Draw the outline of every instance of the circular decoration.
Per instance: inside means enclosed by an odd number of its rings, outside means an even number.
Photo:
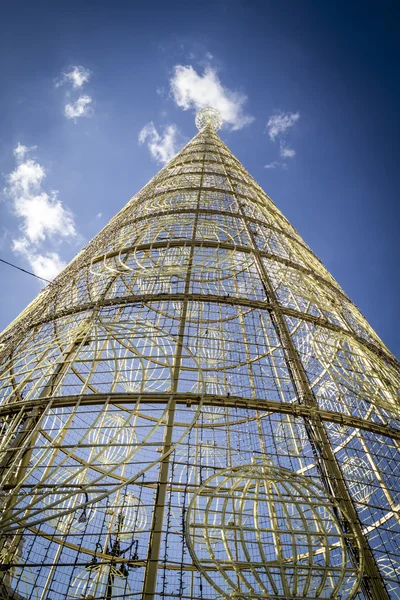
[[[119,540],[131,540],[133,536],[145,529],[148,521],[148,516],[146,508],[140,500],[133,493],[128,493],[115,498],[111,505],[106,510],[108,526],[108,532]]]
[[[94,563],[89,565],[78,574],[74,580],[69,590],[68,598],[102,599],[105,598],[121,599],[129,596],[131,591],[127,578],[127,572],[125,568],[112,563],[108,564],[100,564]]]
[[[377,559],[377,564],[385,583],[391,599],[394,600],[400,600],[400,561],[395,559],[394,557],[382,556]]]
[[[91,445],[93,445],[93,454],[90,460],[91,464],[99,463],[108,467],[122,463],[126,458],[128,453],[132,452],[132,446],[137,444],[137,437],[134,429],[134,425],[130,419],[130,415],[120,409],[117,410],[114,406],[112,413],[107,408],[94,427],[89,430],[88,438]]]
[[[40,433],[37,440],[35,442],[35,446],[32,450],[32,454],[30,462],[31,466],[36,465],[40,462],[42,467],[47,463],[54,451],[54,444],[59,436],[61,436],[68,418],[68,412],[66,408],[49,409],[45,414],[40,425]]]
[[[184,281],[186,277],[190,251],[185,247],[177,247],[173,248],[166,248],[159,252],[143,253],[143,257],[136,256],[135,272],[137,285],[140,293],[145,294],[166,293],[171,292],[172,285],[176,281]]]
[[[215,474],[218,469],[226,468],[227,465],[235,466],[242,462],[242,457],[238,451],[218,446],[215,442],[210,441],[206,441],[198,445],[178,448],[176,454],[175,476],[178,480],[180,489],[184,488],[185,492],[178,491],[178,506],[188,506],[195,490],[206,480]],[[210,525],[209,538],[210,542],[213,546],[220,540],[220,532],[218,528],[214,531]],[[204,538],[201,532],[198,532],[197,543],[204,546]],[[177,522],[181,521],[178,517]]]
[[[324,380],[315,392],[318,403],[321,409],[333,412],[337,412],[346,415],[350,415],[351,413],[349,407],[335,382],[328,380]],[[350,427],[326,421],[323,422],[328,431],[331,438],[334,442],[339,444],[344,442],[348,438],[352,431]]]
[[[237,244],[241,231],[230,224],[223,222],[219,222],[208,217],[209,218],[203,218],[198,221],[196,231],[196,239],[199,240],[206,241],[227,242],[233,245]],[[245,231],[243,228],[242,230],[243,234]]]
[[[395,414],[400,417],[400,405],[398,401],[400,386],[400,380],[396,372],[378,356],[374,354],[368,349],[349,337],[331,332],[321,328],[317,328],[313,337],[313,342],[316,354],[319,360],[329,372],[334,380],[359,398]]]
[[[140,393],[146,391],[169,391],[171,384],[172,373],[175,351],[175,340],[166,332],[155,327],[152,323],[138,319],[135,323],[124,322],[120,324],[116,323],[97,323],[92,326],[88,342],[82,349],[82,358],[78,354],[78,359],[74,366],[74,370],[81,375],[83,380],[87,379],[97,391],[114,390],[118,384],[123,391],[129,393]]]
[[[201,131],[204,127],[209,126],[216,132],[222,127],[223,120],[221,114],[215,109],[210,107],[206,107],[199,111],[196,115],[195,121],[197,129]]]
[[[277,452],[286,456],[288,455],[299,456],[306,446],[307,444],[307,436],[304,427],[304,425],[297,422],[289,417],[284,417],[273,429],[273,435],[275,440]]]
[[[363,504],[368,502],[374,492],[374,486],[375,480],[373,472],[366,461],[356,456],[346,456],[341,465],[342,471],[344,476],[352,498],[355,502]]]
[[[83,423],[80,433],[76,427],[64,427],[64,433],[60,442],[54,449],[51,469],[45,469],[39,482],[37,476],[31,479],[30,495],[15,496],[11,523],[9,510],[0,523],[12,530],[20,528],[18,517],[23,515],[28,526],[48,523],[52,527],[66,533],[84,529],[84,525],[92,516],[92,511],[89,507],[134,482],[179,445],[196,423],[201,412],[204,390],[204,377],[195,357],[188,347],[182,346],[184,364],[181,370],[190,369],[191,376],[194,371],[199,382],[199,389],[196,410],[186,412],[187,420],[174,429],[170,446],[164,451],[158,451],[174,400],[173,396],[147,413],[148,403],[142,408],[142,396],[138,393],[129,405],[129,410],[112,405],[110,411],[100,407],[82,413],[78,408],[72,412],[75,423]],[[143,321],[135,320],[136,313],[131,311],[126,314],[119,312],[120,323],[99,322],[86,334],[86,342],[75,356],[74,372],[92,384],[92,389],[117,391],[125,361],[139,372],[143,380],[136,376],[130,380],[155,389],[170,390],[170,378],[175,356],[175,341],[169,333]],[[146,459],[136,461],[134,457],[146,451]],[[133,425],[137,432],[140,427],[140,439],[135,442]],[[90,473],[90,488],[86,484],[86,477]],[[154,378],[150,377],[154,368]],[[127,419],[130,412],[132,420]],[[85,491],[90,489],[90,495]]]
[[[226,468],[211,476],[197,490],[188,508],[186,537],[188,546],[195,565],[220,598],[269,598],[273,599],[302,598],[325,598],[346,600],[354,597],[362,578],[363,564],[361,544],[350,522],[338,503],[311,479],[265,463]],[[358,548],[360,561],[357,567],[348,552],[348,545]],[[338,516],[346,522],[346,534],[341,528]],[[201,535],[203,543],[198,542]]]
[[[294,329],[294,332],[291,332],[293,337],[294,342],[304,368],[307,369],[312,358],[314,353],[313,349],[312,340],[312,334],[308,325],[302,321],[298,321]]]
[[[335,311],[340,305],[337,296],[334,291],[327,286],[320,285],[316,286],[314,281],[310,275],[287,266],[274,263],[273,268],[270,267],[269,272],[275,288],[278,292],[280,300],[286,304],[295,306],[306,312],[308,308],[306,303],[313,304],[319,308],[330,312]]]
[[[207,368],[212,368],[224,361],[224,358],[229,350],[228,344],[223,333],[220,329],[211,327],[200,327],[195,339],[191,343],[191,351],[197,356],[201,366]]]
[[[46,516],[48,524],[55,529],[63,533],[75,533],[84,529],[89,521],[93,518],[95,511],[92,506],[85,507],[80,510],[80,506],[88,502],[90,499],[89,495],[81,489],[84,484],[88,483],[86,472],[75,466],[71,467],[65,465],[58,467],[54,474],[45,479],[46,486],[54,486],[55,491],[48,493],[43,496],[43,516]],[[61,511],[72,510],[67,514],[60,514]],[[75,493],[70,493],[75,489]]]

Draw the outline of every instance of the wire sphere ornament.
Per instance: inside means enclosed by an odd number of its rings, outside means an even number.
[[[121,541],[131,540],[133,536],[142,531],[146,528],[148,521],[148,516],[146,508],[139,498],[136,497],[133,493],[129,492],[124,495],[121,494],[111,502],[110,506],[106,510],[106,514],[108,525],[108,530],[110,534],[115,536]]]
[[[198,358],[200,365],[204,368],[212,368],[219,364],[224,362],[226,353],[229,351],[229,345],[223,332],[219,329],[211,327],[201,327],[195,339],[191,340],[190,347],[193,352]]]
[[[56,530],[65,533],[76,533],[83,530],[95,514],[95,510],[91,505],[85,506],[90,500],[89,494],[82,489],[82,485],[87,484],[87,472],[75,466],[71,468],[66,467],[60,468],[52,475],[45,480],[47,486],[54,486],[55,491],[46,494],[43,498],[43,515],[46,519],[47,523]],[[71,511],[66,514],[59,514],[66,510]],[[71,493],[74,489],[75,493]],[[81,505],[85,505],[81,509]]]
[[[282,287],[279,293],[280,297],[287,303],[306,310],[308,304],[314,304],[318,309],[330,312],[335,311],[339,308],[340,304],[336,293],[326,286],[316,286],[313,278],[305,273],[283,265],[274,265],[274,270],[270,273],[276,287]]]
[[[35,466],[40,463],[42,467],[50,458],[54,451],[54,445],[59,437],[61,438],[69,415],[68,410],[64,408],[58,408],[56,409],[49,409],[42,418],[40,426],[40,433],[33,449],[30,461],[30,466]]]
[[[400,391],[400,379],[396,372],[378,356],[374,354],[368,349],[349,337],[329,332],[319,327],[314,333],[313,342],[316,354],[319,360],[329,372],[335,381],[360,399],[360,402],[365,401],[390,412],[396,416],[400,416],[400,404],[398,400]]]
[[[377,559],[377,564],[381,573],[385,583],[391,599],[394,600],[400,600],[400,561],[395,559],[394,557],[390,558],[389,556],[382,556]]]
[[[193,393],[199,393],[203,391],[205,394],[222,398],[236,395],[237,391],[234,386],[229,375],[222,373],[206,373],[204,376],[204,381],[197,382],[192,386],[190,391]],[[201,412],[201,418],[210,423],[216,423],[220,421],[225,421],[229,414],[229,409],[222,406],[211,405],[203,405]]]
[[[138,393],[146,391],[169,391],[171,383],[173,363],[176,343],[168,333],[156,327],[147,321],[138,320],[133,324],[104,324],[95,326],[88,346],[85,350],[85,362],[93,361],[98,363],[105,379],[108,373],[111,384],[120,386],[126,393]],[[92,376],[95,380],[95,371]]]
[[[119,464],[125,460],[128,453],[131,452],[132,446],[137,446],[137,437],[134,428],[134,424],[130,418],[130,414],[121,414],[121,408],[118,412],[110,412],[108,407],[103,413],[95,427],[91,428],[88,435],[89,442],[93,445],[93,455],[91,459],[92,464],[96,462],[109,466]],[[114,411],[118,410],[114,407]]]
[[[109,598],[122,600],[124,598],[129,597],[131,590],[127,578],[128,574],[126,570],[123,566],[118,566],[114,563],[105,564],[93,563],[84,568],[75,578],[69,590],[67,598],[71,598],[87,599],[91,598],[96,599],[102,599]]]
[[[147,260],[139,264],[140,270],[135,271],[135,275],[137,276],[136,283],[141,294],[172,293],[174,282],[184,282],[186,276],[188,265],[190,252],[188,248],[184,247],[178,247],[174,248],[166,248],[156,256],[146,254]]]
[[[209,126],[216,132],[221,129],[223,121],[221,114],[215,109],[210,107],[206,107],[199,111],[196,115],[195,122],[197,129],[201,131],[204,127]]]
[[[311,479],[265,463],[226,468],[213,475],[200,486],[190,504],[187,515],[186,538],[191,555],[197,568],[221,598],[259,599],[324,598],[348,600],[354,597],[359,587],[363,571],[363,559],[361,543],[351,523],[339,504]],[[355,549],[359,558],[357,566],[348,551],[349,546]],[[215,545],[215,531],[219,531],[219,542]],[[340,526],[343,520],[346,524],[346,534]],[[204,541],[200,545],[198,539],[201,534]]]
[[[324,410],[334,412],[338,412],[345,415],[350,415],[351,413],[348,405],[345,401],[341,392],[337,384],[332,380],[324,380],[319,386],[315,393],[319,406]],[[340,444],[344,442],[351,435],[352,429],[345,425],[325,421],[324,424],[328,431],[330,437],[335,443]]]
[[[192,497],[199,485],[212,476],[219,470],[225,468],[227,464],[233,467],[238,465],[243,462],[243,458],[237,450],[221,446],[219,447],[216,442],[210,441],[205,441],[193,446],[181,447],[177,449],[175,470],[180,489],[184,488],[185,492],[179,491],[177,495],[178,502],[178,506],[188,506]],[[217,528],[213,530],[210,523],[209,535],[208,537],[211,544],[216,545],[220,539],[220,531],[217,522]],[[205,542],[202,532],[198,531],[197,543],[203,546]]]
[[[374,484],[376,485],[375,477],[371,468],[366,461],[356,456],[346,456],[341,464],[341,468],[351,495],[355,502],[363,504],[368,502],[374,492]]]
[[[308,438],[303,424],[296,421],[289,417],[285,417],[279,422],[273,430],[273,435],[278,453],[284,455],[300,456],[302,452],[308,444]]]

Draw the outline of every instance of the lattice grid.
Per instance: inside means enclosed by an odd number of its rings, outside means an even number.
[[[399,364],[350,300],[282,214],[216,134],[222,119],[212,108],[197,115],[198,135],[142,189],[1,335],[0,484],[0,598],[32,600],[181,598],[190,600],[239,599],[329,598],[338,600],[400,598],[399,456],[400,386]]]

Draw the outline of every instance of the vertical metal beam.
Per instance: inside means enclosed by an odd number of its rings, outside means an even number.
[[[174,398],[168,412],[168,419],[165,432],[163,446],[163,455],[167,454],[161,462],[154,506],[147,559],[143,587],[143,600],[154,600],[156,590],[163,522],[166,500],[170,459],[169,451],[171,447],[175,416],[176,402]],[[195,246],[191,244],[185,283],[184,294],[177,340],[177,345],[173,375],[172,392],[176,393],[178,389],[180,371],[188,305],[193,258]],[[203,159],[201,177],[196,210],[193,224],[192,241],[196,240],[196,235],[204,170],[205,156],[204,152]]]

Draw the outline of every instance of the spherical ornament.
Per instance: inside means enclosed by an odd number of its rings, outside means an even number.
[[[382,556],[377,559],[377,564],[380,571],[384,580],[386,587],[392,600],[400,600],[400,561],[395,559],[394,557]]]
[[[167,333],[156,328],[150,323],[143,321],[138,321],[134,324],[118,328],[111,328],[107,332],[106,343],[102,349],[100,357],[104,363],[102,371],[106,372],[107,367],[114,380],[117,376],[117,382],[126,393],[139,393],[145,391],[166,391],[170,389],[175,349],[175,342]],[[101,332],[104,339],[104,333],[99,331],[98,336],[101,340]]]
[[[284,417],[273,429],[273,434],[278,454],[286,455],[299,456],[307,445],[308,438],[303,424],[296,421],[288,417]]]
[[[48,409],[47,410],[40,424],[40,433],[36,441],[35,446],[32,450],[32,454],[30,462],[31,466],[40,464],[41,466],[45,465],[54,453],[54,445],[57,441],[57,438],[62,436],[70,412],[66,408]]]
[[[308,326],[304,322],[296,331],[295,335],[293,336],[296,348],[300,356],[300,358],[304,368],[307,370],[309,364],[314,353],[312,345],[312,334]]]
[[[229,376],[222,373],[215,374],[213,373],[206,373],[203,380],[195,383],[190,390],[193,393],[200,393],[215,396],[220,396],[224,397],[232,395],[236,395],[237,391],[233,385]],[[206,419],[215,420],[215,418],[211,415],[225,414],[225,410],[223,407],[205,406],[202,409],[202,413]]]
[[[363,570],[362,547],[352,524],[338,503],[311,479],[265,463],[256,463],[221,470],[207,479],[197,490],[188,508],[186,537],[190,552],[196,566],[220,598],[254,599],[325,598],[346,600],[353,598],[359,586]],[[357,566],[348,549],[349,545],[356,547],[360,557]],[[346,522],[346,533],[342,530],[341,521]]]
[[[218,131],[222,126],[223,120],[221,114],[215,109],[210,107],[206,107],[199,111],[196,115],[195,121],[197,129],[202,130],[206,126],[210,126],[214,131]]]
[[[174,283],[181,281],[185,281],[190,252],[188,248],[181,247],[163,249],[163,251],[155,255],[149,254],[145,255],[147,259],[140,264],[141,269],[135,270],[136,278],[136,283],[141,294],[172,293]]]
[[[206,327],[200,328],[195,339],[191,340],[190,348],[198,358],[201,366],[207,368],[211,368],[219,363],[223,362],[228,349],[228,345],[221,330],[211,327]]]
[[[116,412],[105,410],[90,430],[88,437],[91,444],[93,444],[93,454],[91,458],[91,463],[99,463],[109,467],[124,462],[128,454],[132,452],[132,446],[136,447],[137,443],[137,438],[134,427],[134,424],[129,417],[129,413],[120,411]]]
[[[229,465],[236,466],[243,462],[243,458],[238,451],[224,447],[219,447],[216,443],[209,441],[205,441],[200,444],[195,446],[183,447],[178,448],[176,452],[176,458],[175,477],[178,479],[180,488],[185,488],[185,492],[178,491],[178,505],[183,506],[188,506],[195,490],[206,480],[214,475],[216,471]],[[220,532],[218,528],[214,531],[211,526],[210,521],[209,540],[212,545],[218,543],[220,536]],[[201,532],[198,532],[197,543],[204,546],[204,538]]]
[[[81,571],[74,579],[68,593],[68,598],[89,599],[87,598],[100,599],[108,598],[119,599],[130,597],[131,592],[129,584],[127,580],[127,573],[124,568],[113,563],[107,564],[101,564],[93,563]]]
[[[140,500],[133,493],[128,493],[114,498],[106,511],[108,528],[110,534],[120,540],[130,540],[138,533],[144,530],[148,521],[148,516],[146,508]]]
[[[75,533],[81,531],[86,527],[88,522],[92,519],[95,513],[93,506],[81,506],[87,503],[91,499],[89,494],[84,491],[82,487],[87,481],[87,470],[81,468],[76,466],[72,467],[63,466],[59,468],[54,474],[44,480],[46,486],[54,486],[54,492],[50,492],[43,496],[43,516],[47,517],[47,523],[57,531],[67,534]],[[72,510],[72,512],[60,515],[60,513],[67,510]]]
[[[347,404],[337,384],[332,380],[324,380],[315,391],[316,398],[321,409],[328,411],[335,412],[345,415],[351,415],[348,404]],[[328,431],[329,436],[334,443],[341,444],[348,438],[352,430],[348,426],[326,421],[323,422]]]
[[[374,492],[374,486],[375,480],[373,472],[371,468],[366,461],[356,456],[346,456],[341,465],[342,471],[344,476],[352,498],[355,502],[363,504],[368,502]]]
[[[398,400],[400,389],[400,378],[393,368],[368,349],[348,336],[333,333],[321,328],[317,328],[314,333],[313,340],[316,355],[319,360],[329,372],[332,378],[341,386],[357,397],[360,411],[364,413],[366,406],[364,401],[386,410],[400,417],[400,404]]]

